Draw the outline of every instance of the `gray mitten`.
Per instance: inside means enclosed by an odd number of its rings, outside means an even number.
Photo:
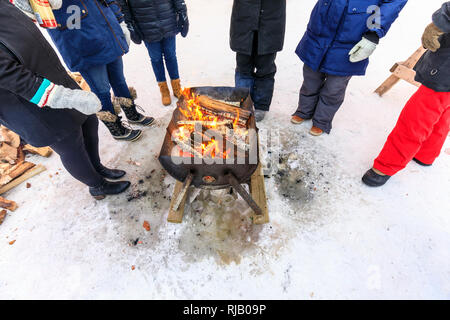
[[[102,106],[100,101],[94,93],[88,91],[78,90],[69,89],[59,85],[54,85],[48,95],[47,101],[43,105],[53,109],[73,109],[77,110],[82,113],[88,115],[94,114],[100,111]]]

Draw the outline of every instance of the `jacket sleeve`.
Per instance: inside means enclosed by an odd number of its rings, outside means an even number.
[[[398,17],[400,12],[406,4],[408,0],[382,0],[380,7],[381,20],[381,24],[380,28],[373,29],[378,35],[380,39],[385,36],[389,30],[392,24]]]
[[[446,33],[450,33],[450,1],[444,3],[440,9],[434,13],[433,18],[433,23],[441,30]]]
[[[6,90],[18,96],[41,107],[45,104],[45,98],[48,94],[49,90],[54,86],[49,80],[39,77],[15,60],[8,54],[1,50],[0,51],[0,89]]]
[[[172,0],[175,8],[176,13],[177,12],[182,12],[187,13],[187,8],[186,4],[184,0]]]
[[[115,0],[105,0],[105,1],[107,4],[112,10],[116,16],[119,23],[123,22],[124,20],[124,15],[122,11],[121,5]]]
[[[121,8],[121,10],[124,16],[125,22],[129,25],[133,23],[132,14],[131,16],[130,9],[128,4],[128,0],[117,0],[117,1]]]

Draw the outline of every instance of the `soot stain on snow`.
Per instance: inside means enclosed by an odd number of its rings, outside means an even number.
[[[240,264],[243,257],[248,256],[253,256],[264,251],[258,244],[262,232],[268,232],[264,226],[254,225],[252,221],[252,212],[248,205],[233,192],[229,189],[212,191],[202,190],[188,207],[185,216],[185,226],[180,234],[178,248],[185,253],[184,260],[188,263],[198,262],[206,258],[212,257],[219,265],[227,265],[232,263]]]

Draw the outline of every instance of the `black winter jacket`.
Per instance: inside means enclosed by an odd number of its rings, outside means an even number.
[[[186,5],[184,0],[118,0],[124,14],[127,25],[135,27],[143,40],[147,42],[158,42],[165,38],[177,35],[180,31],[177,24],[178,12],[187,12]]]
[[[286,21],[286,0],[234,0],[231,22],[230,35],[230,46],[233,51],[248,55],[252,54],[254,32],[258,31],[258,54],[262,55],[274,53],[282,50],[284,44]]]
[[[47,107],[41,108],[30,102],[45,78],[56,84],[73,89],[79,89],[79,87],[66,72],[55,52],[32,21],[18,9],[11,5],[8,0],[0,0],[0,123],[4,125],[18,134],[29,143],[37,147],[50,145],[63,139],[77,129],[86,121],[87,117],[78,111],[66,109],[60,110],[51,109]]]
[[[439,92],[450,92],[450,1],[447,1],[433,16],[433,23],[439,28],[446,33],[440,38],[441,48],[434,53],[430,51],[428,51],[424,54],[415,67],[416,72],[416,80],[432,90]]]

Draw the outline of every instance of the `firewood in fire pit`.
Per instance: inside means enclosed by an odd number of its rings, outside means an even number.
[[[235,107],[225,103],[215,100],[203,95],[198,95],[197,100],[204,111],[208,113],[213,113],[214,115],[221,116],[228,119],[235,120],[242,126],[246,126],[247,123],[252,113],[249,111],[241,108]]]

